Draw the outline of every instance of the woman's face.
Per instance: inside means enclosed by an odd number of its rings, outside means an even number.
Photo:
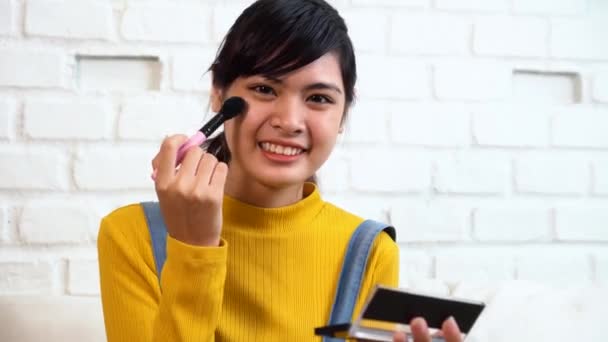
[[[295,71],[276,79],[269,79],[259,75],[238,78],[222,93],[215,88],[212,103],[213,111],[218,112],[222,100],[234,96],[240,96],[249,104],[246,112],[225,123],[226,138],[232,157],[230,164],[230,174],[241,182],[249,182],[254,181],[271,188],[282,188],[303,183],[319,169],[329,156],[335,144],[341,128],[342,117],[345,110],[345,94],[338,58],[333,54],[326,54],[315,61]]]

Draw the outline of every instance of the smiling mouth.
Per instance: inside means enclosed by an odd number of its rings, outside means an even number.
[[[301,154],[307,150],[296,147],[286,146],[271,143],[267,142],[262,142],[258,144],[261,149],[268,152],[280,155],[291,156],[295,156]]]

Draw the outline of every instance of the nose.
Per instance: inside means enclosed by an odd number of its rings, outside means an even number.
[[[285,134],[292,135],[296,135],[301,134],[304,130],[305,126],[304,122],[305,112],[306,109],[303,103],[296,99],[284,99],[281,101],[277,101],[274,111],[270,120],[270,125],[274,128]]]

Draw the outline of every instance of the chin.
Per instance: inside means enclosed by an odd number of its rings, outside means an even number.
[[[306,182],[309,177],[305,177],[300,175],[289,175],[281,174],[283,175],[269,174],[264,175],[260,175],[257,177],[261,183],[270,188],[278,189],[301,185]]]

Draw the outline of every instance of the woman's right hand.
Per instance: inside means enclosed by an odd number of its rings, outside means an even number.
[[[171,237],[187,244],[202,246],[219,246],[222,223],[222,204],[224,193],[224,189],[228,168],[226,164],[218,161],[216,157],[197,147],[189,148],[178,170],[175,166],[178,148],[189,138],[184,135],[174,135],[164,139],[159,152],[152,161],[152,166],[156,171],[155,188],[168,233]]]

